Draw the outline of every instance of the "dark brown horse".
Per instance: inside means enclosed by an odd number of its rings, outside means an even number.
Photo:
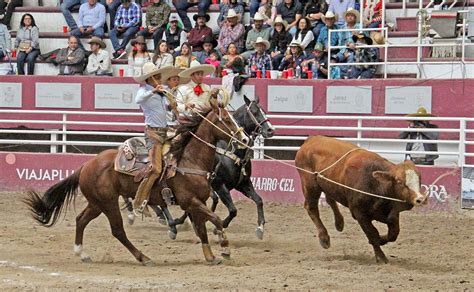
[[[85,163],[72,175],[48,189],[45,194],[41,197],[34,191],[29,192],[25,201],[30,208],[34,219],[46,227],[51,227],[57,222],[63,209],[69,206],[79,187],[88,202],[87,206],[76,218],[76,231],[74,251],[84,261],[91,261],[90,257],[85,254],[82,247],[84,230],[88,223],[104,212],[110,223],[112,233],[134,256],[141,263],[145,265],[153,265],[152,261],[134,246],[127,237],[124,229],[118,201],[120,195],[126,200],[135,196],[139,183],[134,182],[133,177],[119,173],[114,170],[114,160],[118,150],[107,150],[100,153],[93,159]],[[205,203],[210,194],[209,177],[214,165],[215,151],[211,146],[216,144],[218,140],[225,140],[230,141],[232,135],[245,144],[248,139],[232,117],[225,109],[213,105],[213,109],[203,118],[198,117],[185,126],[181,126],[177,131],[182,133],[180,142],[173,145],[171,151],[178,159],[178,170],[175,176],[167,180],[168,187],[172,190],[180,207],[191,216],[196,234],[200,238],[205,259],[210,262],[215,262],[219,261],[213,254],[209,245],[205,223],[209,220],[215,225],[218,231],[220,245],[223,249],[223,256],[230,255],[229,244],[224,232],[221,219],[207,208]],[[153,205],[166,206],[161,196],[151,196],[149,204]],[[155,184],[151,194],[160,194],[161,188]]]

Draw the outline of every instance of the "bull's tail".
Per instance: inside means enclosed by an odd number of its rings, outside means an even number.
[[[35,191],[29,191],[26,197],[23,201],[29,208],[31,212],[31,216],[42,225],[46,227],[51,227],[56,223],[60,216],[64,207],[67,208],[75,196],[76,196],[79,185],[79,179],[82,167],[80,169],[70,176],[49,188],[42,197]]]

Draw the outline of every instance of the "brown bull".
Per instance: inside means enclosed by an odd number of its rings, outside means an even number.
[[[330,247],[330,237],[319,216],[318,201],[322,191],[326,196],[326,200],[334,212],[336,230],[342,231],[344,226],[344,220],[338,208],[337,202],[349,208],[353,218],[357,220],[373,247],[377,262],[381,261],[387,263],[387,259],[380,247],[388,242],[394,242],[399,234],[399,212],[406,210],[410,210],[413,206],[422,204],[426,198],[420,192],[421,180],[419,172],[410,160],[396,165],[383,158],[377,154],[361,149],[350,143],[322,136],[316,136],[308,138],[297,153],[295,163],[299,170],[305,201],[305,208],[316,226],[320,243],[326,249]],[[388,234],[381,236],[372,223],[373,219],[388,225]],[[365,192],[393,199],[393,200],[371,196],[336,184],[335,182]],[[323,170],[323,177],[316,175]]]

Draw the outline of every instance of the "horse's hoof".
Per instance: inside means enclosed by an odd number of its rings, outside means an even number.
[[[336,229],[338,232],[342,232],[344,228],[344,221],[342,220],[336,220],[335,225]]]
[[[330,247],[330,241],[329,237],[325,238],[321,238],[319,239],[320,243],[321,246],[325,249],[329,249]]]
[[[153,267],[157,265],[150,259],[146,259],[148,260],[144,260],[142,263],[142,265],[148,267]]]
[[[222,263],[224,261],[220,258],[216,258],[218,257],[214,258],[212,261],[208,261],[206,262],[210,265],[218,265]]]
[[[161,225],[167,225],[167,221],[165,219],[161,218],[158,219],[160,220],[158,220]]]
[[[262,224],[260,227],[259,225],[256,229],[256,235],[258,239],[263,240],[264,230],[264,228]]]
[[[376,263],[383,264],[388,264],[388,260],[384,255],[380,256],[377,256],[376,254]]]
[[[170,239],[175,240],[177,236],[177,234],[171,231],[168,231],[168,236],[169,234]]]
[[[84,263],[92,263],[92,258],[91,260],[90,256],[83,256],[82,258],[81,256],[81,261]]]
[[[230,260],[231,256],[231,252],[229,248],[230,247],[227,247],[223,249],[221,253],[221,256],[226,260]]]

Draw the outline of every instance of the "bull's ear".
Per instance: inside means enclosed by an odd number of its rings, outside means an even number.
[[[373,171],[372,174],[372,176],[380,182],[390,182],[393,180],[393,176],[390,172],[386,171]]]

